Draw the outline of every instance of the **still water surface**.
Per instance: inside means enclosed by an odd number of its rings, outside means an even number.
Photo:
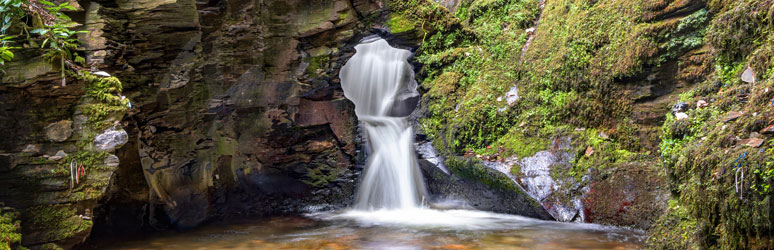
[[[413,211],[397,211],[326,213],[311,214],[303,217],[277,217],[261,220],[250,220],[234,223],[209,225],[192,231],[168,233],[140,240],[118,242],[99,248],[128,250],[153,249],[188,250],[209,249],[417,249],[621,249],[640,249],[644,236],[641,232],[589,224],[560,223],[543,221],[517,216],[466,210],[449,210],[445,211],[422,209]]]

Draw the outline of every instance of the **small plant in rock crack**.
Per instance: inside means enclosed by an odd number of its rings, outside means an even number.
[[[25,47],[38,47],[43,49],[43,57],[49,60],[60,64],[63,87],[66,83],[66,72],[68,67],[72,70],[83,70],[78,64],[85,65],[85,59],[76,53],[80,43],[75,35],[88,31],[76,31],[71,29],[79,25],[63,12],[67,10],[74,11],[78,10],[67,2],[59,4],[43,0],[0,0],[0,66],[15,58],[13,50]],[[12,46],[12,44],[22,44],[23,46]],[[19,35],[8,35],[12,32]]]
[[[30,33],[37,34],[45,38],[40,47],[48,50],[43,56],[52,61],[59,61],[60,63],[62,78],[62,86],[66,86],[66,62],[72,59],[75,63],[84,64],[86,59],[72,52],[78,49],[79,45],[79,41],[76,36],[79,33],[85,33],[88,31],[75,31],[70,29],[78,24],[73,22],[70,17],[61,12],[65,9],[75,11],[76,9],[67,2],[57,5],[51,2],[40,0],[40,3],[49,6],[45,8],[51,16],[47,17],[50,21],[44,27],[32,30]]]

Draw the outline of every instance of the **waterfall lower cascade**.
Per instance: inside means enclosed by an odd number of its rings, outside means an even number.
[[[426,191],[413,147],[414,135],[407,118],[416,107],[419,96],[413,70],[408,62],[411,52],[390,46],[383,38],[365,38],[356,48],[356,53],[341,70],[340,75],[345,96],[356,104],[355,111],[363,129],[369,146],[369,155],[353,209],[362,211],[386,209],[390,210],[420,208],[426,195]]]

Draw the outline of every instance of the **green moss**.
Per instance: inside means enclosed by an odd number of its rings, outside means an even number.
[[[88,220],[84,220],[79,217],[75,209],[64,205],[47,205],[30,208],[27,212],[32,215],[31,223],[34,223],[34,228],[45,228],[48,233],[41,236],[41,241],[48,242],[56,241],[73,237],[74,235],[82,233],[88,230],[92,227],[92,221]]]
[[[401,33],[410,31],[414,29],[416,25],[415,25],[414,21],[411,20],[407,18],[406,17],[396,13],[393,13],[390,19],[386,24],[391,30],[392,33]]]
[[[339,176],[343,171],[343,170],[334,166],[321,164],[314,167],[309,167],[306,176],[307,177],[303,182],[309,185],[317,187],[324,187],[339,178]]]
[[[306,68],[305,73],[315,77],[322,75],[320,74],[322,73],[317,71],[319,70],[323,70],[327,68],[328,68],[329,59],[329,55],[319,55],[321,56],[312,57],[308,58],[308,60],[309,66]]]
[[[761,10],[774,10],[774,3],[767,1],[711,1],[710,10],[716,12],[711,25],[707,32],[707,40],[714,50],[715,70],[712,75],[695,87],[694,92],[706,100],[716,100],[710,107],[686,112],[690,118],[678,121],[670,114],[664,123],[660,152],[669,178],[674,200],[670,202],[670,210],[660,218],[648,241],[648,246],[655,249],[769,249],[774,243],[774,223],[771,216],[771,198],[774,194],[771,188],[774,169],[774,153],[770,148],[765,151],[738,144],[736,138],[748,139],[751,132],[756,132],[769,124],[768,105],[772,96],[764,89],[774,87],[774,80],[768,72],[773,68],[770,62],[770,41],[774,40],[768,21],[774,12]],[[759,83],[754,85],[741,82],[739,76],[748,66],[754,68]],[[736,170],[745,172],[743,193],[736,192]],[[723,121],[730,111],[746,113],[735,121]],[[699,97],[681,95],[681,100],[694,103]],[[741,92],[752,93],[748,101],[739,100],[738,96]],[[771,141],[762,146],[771,148]]]
[[[668,215],[661,217],[657,223],[658,226],[652,229],[649,233],[647,243],[651,248],[660,249],[701,249],[697,243],[698,238],[696,232],[697,222],[689,216],[688,212],[685,207],[681,207],[677,201],[673,199],[669,201]]]
[[[0,239],[3,239],[2,243],[0,243],[0,250],[11,250],[9,247],[19,248],[22,240],[21,228],[20,213],[12,209],[4,207],[4,204],[0,203]]]
[[[104,77],[92,75],[87,72],[82,72],[80,79],[86,82],[86,97],[94,100],[80,106],[81,110],[88,118],[90,123],[95,130],[103,130],[111,126],[113,121],[120,120],[125,112],[128,110],[128,104],[129,100],[119,97],[122,90],[122,83],[116,77]]]
[[[490,188],[495,189],[519,193],[526,195],[518,185],[505,175],[496,170],[484,166],[479,162],[469,159],[465,159],[457,157],[450,157],[446,159],[445,164],[454,174],[470,180],[473,180],[486,185]]]

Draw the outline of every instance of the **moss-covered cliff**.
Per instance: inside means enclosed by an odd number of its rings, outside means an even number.
[[[532,204],[523,191],[534,192],[526,181],[535,173],[526,170],[541,164],[553,185],[550,192],[535,199],[558,220],[591,222],[639,228],[649,231],[648,246],[654,249],[773,249],[772,201],[774,177],[772,141],[774,113],[774,0],[418,0],[392,1],[356,0],[283,1],[191,0],[71,1],[75,10],[67,11],[88,33],[79,34],[83,68],[68,68],[67,86],[61,86],[63,61],[47,62],[38,48],[45,36],[33,36],[32,41],[14,50],[16,57],[5,63],[0,88],[0,127],[6,134],[0,145],[0,235],[7,236],[10,247],[68,248],[81,243],[91,232],[114,235],[116,229],[148,230],[195,226],[211,218],[300,212],[344,206],[351,200],[358,171],[359,141],[352,104],[343,97],[336,75],[361,36],[388,31],[391,42],[413,47],[422,96],[418,117],[418,133],[427,135],[457,177],[472,179]],[[84,166],[85,175],[71,188],[71,161]],[[507,175],[484,166],[505,167]],[[549,218],[543,211],[532,211],[536,217]],[[573,210],[559,215],[556,208]],[[34,19],[29,26],[43,25]]]
[[[423,64],[421,86],[424,90],[422,128],[445,154],[465,155],[493,162],[514,162],[543,150],[557,152],[555,140],[570,136],[572,160],[568,163],[551,165],[552,176],[558,180],[576,180],[562,183],[556,200],[582,196],[587,221],[609,224],[633,226],[651,230],[650,247],[657,249],[698,248],[738,249],[771,247],[771,169],[767,127],[771,123],[769,86],[771,71],[771,1],[672,1],[495,0],[491,1],[461,1],[449,9],[428,1],[393,1],[392,27],[394,32],[416,32],[424,40],[416,58]],[[734,181],[734,160],[747,151],[742,169],[744,180]],[[744,83],[740,77],[748,67],[755,73],[756,83]],[[743,113],[742,117],[724,121],[735,112]],[[518,176],[520,166],[513,164],[512,172]],[[426,24],[421,20],[444,20]],[[734,184],[741,185],[740,191],[735,193]]]

